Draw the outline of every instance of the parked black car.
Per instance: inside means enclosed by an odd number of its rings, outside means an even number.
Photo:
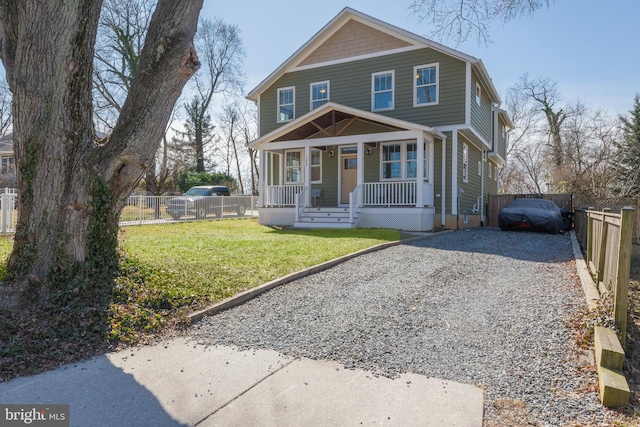
[[[563,217],[562,211],[554,202],[550,200],[531,198],[517,198],[499,213],[499,225],[502,230],[517,229],[526,229],[534,231],[542,231],[550,233],[558,233],[570,227],[570,221],[567,217]]]
[[[167,213],[174,219],[178,219],[184,216],[194,216],[198,219],[203,219],[209,214],[213,214],[217,217],[221,217],[224,212],[235,212],[239,216],[243,216],[251,202],[249,197],[239,196],[235,196],[231,197],[228,187],[216,185],[218,186],[198,186],[190,188],[183,196],[169,199],[166,206]]]

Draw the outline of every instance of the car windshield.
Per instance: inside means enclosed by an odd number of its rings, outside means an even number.
[[[190,188],[185,194],[185,195],[190,196],[204,196],[208,195],[209,189],[207,188]]]

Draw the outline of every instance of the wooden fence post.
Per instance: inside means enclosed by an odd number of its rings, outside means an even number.
[[[628,292],[630,269],[633,230],[635,209],[632,207],[624,207],[621,212],[620,235],[620,239],[618,257],[618,264],[616,267],[616,285],[614,299],[614,321],[621,334],[621,343],[624,348],[626,344],[628,300]]]

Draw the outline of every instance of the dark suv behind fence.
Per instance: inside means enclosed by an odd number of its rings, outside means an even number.
[[[168,200],[166,208],[167,212],[172,218],[177,219],[187,216],[194,216],[198,219],[203,219],[212,214],[219,218],[222,217],[223,213],[234,212],[239,216],[243,216],[251,202],[251,198],[243,196],[235,196],[231,197],[228,187],[216,185],[217,186],[198,186],[190,188],[183,196],[173,198]]]

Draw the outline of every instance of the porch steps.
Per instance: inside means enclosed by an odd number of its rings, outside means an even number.
[[[307,207],[300,213],[299,220],[293,224],[295,228],[354,228],[357,221],[357,212],[353,222],[350,222],[349,213],[349,208],[331,207]]]

